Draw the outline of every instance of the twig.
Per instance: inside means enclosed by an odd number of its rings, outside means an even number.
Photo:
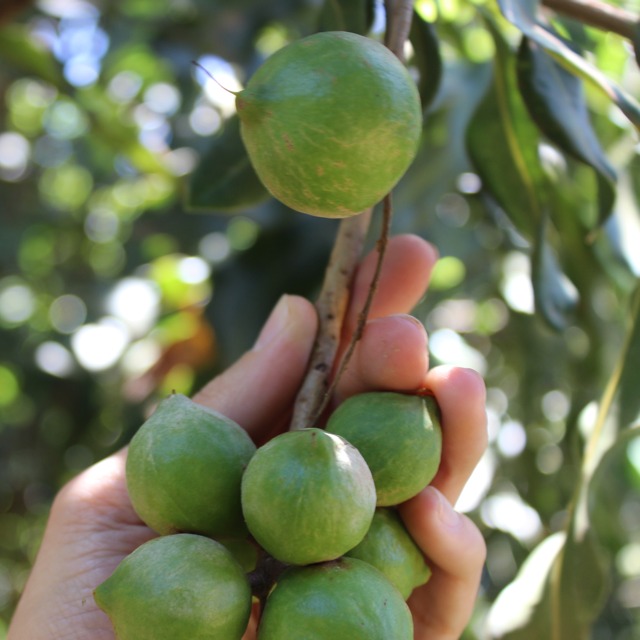
[[[615,33],[630,40],[634,40],[640,28],[640,17],[629,11],[600,0],[542,0],[542,4],[556,12],[575,19],[585,24]]]
[[[331,258],[326,271],[321,292],[316,305],[319,317],[319,329],[305,378],[294,404],[293,415],[289,429],[297,430],[313,426],[330,398],[329,381],[339,344],[345,312],[348,304],[349,290],[369,227],[371,211],[343,220],[340,224]],[[408,37],[413,13],[413,0],[386,0],[387,21],[386,44],[400,60],[404,60],[404,43]],[[339,372],[333,379],[334,386],[346,366],[364,327],[377,282],[388,237],[391,214],[391,200],[388,196],[385,200],[385,219],[389,223],[383,225],[383,235],[378,242],[379,254],[376,272],[365,307],[359,317],[358,326],[340,366]]]
[[[356,216],[343,220],[340,224],[330,259],[325,272],[323,287],[316,303],[319,322],[318,333],[306,375],[296,399],[290,430],[297,430],[313,426],[320,407],[327,392],[329,376],[332,370],[340,339],[344,316],[348,305],[350,285],[361,254],[371,217],[372,210],[368,210]]]
[[[339,381],[348,366],[357,344],[362,337],[372,304],[379,282],[389,237],[393,211],[391,195],[390,193],[384,198],[383,207],[383,216],[382,227],[377,245],[378,256],[374,273],[363,307],[359,315],[356,327],[338,368],[329,387],[322,398],[322,402],[316,411],[313,423],[317,422],[326,408]]]
[[[413,2],[409,2],[405,0],[385,0],[385,10],[387,18],[387,29],[385,35],[385,45],[403,62],[405,61],[404,50],[404,46],[406,41],[409,36],[413,15]]]
[[[32,0],[3,0],[2,5],[0,8],[0,26],[11,21],[16,15],[25,10],[32,4]]]

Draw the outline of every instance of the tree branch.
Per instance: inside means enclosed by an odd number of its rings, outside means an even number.
[[[330,394],[329,381],[339,345],[343,322],[348,303],[351,285],[361,254],[371,220],[371,210],[343,220],[340,224],[334,246],[325,275],[322,289],[316,304],[319,320],[319,329],[305,378],[295,400],[293,414],[289,429],[297,430],[313,426],[328,401]],[[387,15],[386,45],[400,60],[404,61],[404,44],[409,34],[413,12],[413,0],[385,0]],[[355,332],[350,345],[341,363],[340,372],[344,370],[362,332],[377,283],[377,276],[372,283],[370,293],[358,323],[359,329]],[[379,276],[386,245],[391,215],[391,200],[387,197],[385,207],[385,224],[378,244],[379,256],[376,272]],[[334,385],[339,378],[339,372],[334,380]]]
[[[330,386],[324,394],[321,403],[318,407],[314,422],[318,420],[326,408],[341,377],[346,370],[358,342],[362,337],[381,275],[382,268],[390,233],[393,211],[391,193],[384,198],[383,205],[383,216],[381,233],[377,245],[378,257],[374,273],[364,305],[358,317],[357,325],[349,344],[344,354]]]
[[[387,18],[387,29],[385,35],[385,45],[403,62],[405,61],[404,50],[405,43],[409,36],[413,15],[413,7],[414,3],[406,0],[385,0],[385,10]]]
[[[583,23],[603,30],[612,32],[633,41],[637,37],[637,33],[640,28],[640,17],[627,10],[610,4],[601,0],[542,0],[542,4],[558,13],[575,19]]]
[[[32,0],[3,0],[2,5],[0,8],[0,26],[11,21],[16,15],[23,11],[32,4]]]
[[[319,324],[318,332],[306,375],[295,401],[290,430],[298,430],[313,426],[329,387],[329,381],[340,340],[343,322],[348,304],[350,286],[361,255],[373,211],[369,210],[341,221],[324,277],[322,289],[316,302]]]

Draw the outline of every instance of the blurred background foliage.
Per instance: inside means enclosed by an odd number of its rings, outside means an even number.
[[[245,165],[234,124],[234,99],[191,63],[196,60],[229,89],[239,89],[262,60],[287,42],[324,28],[347,28],[379,37],[385,26],[381,3],[308,0],[37,0],[14,0],[0,4],[0,638],[4,633],[36,552],[52,497],[65,480],[125,443],[159,396],[173,390],[189,393],[250,346],[272,305],[283,292],[316,295],[338,223],[295,214],[266,196]],[[617,35],[528,0],[417,0],[408,60],[426,102],[424,140],[418,157],[395,191],[394,233],[415,232],[436,244],[442,256],[428,296],[414,312],[429,328],[432,362],[470,366],[482,374],[487,382],[490,446],[457,506],[480,524],[489,549],[479,602],[466,638],[637,638],[640,634],[640,439],[635,435],[640,401],[638,307],[640,162],[637,132],[640,77],[632,45],[639,29]],[[640,5],[631,0],[610,5],[637,16]],[[375,217],[369,244],[373,246],[378,229]]]

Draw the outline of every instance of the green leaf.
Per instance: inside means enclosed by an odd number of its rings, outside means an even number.
[[[239,119],[235,116],[227,120],[221,132],[212,139],[211,145],[191,177],[186,205],[189,210],[204,211],[233,212],[253,206],[267,199],[269,194],[261,182],[251,164],[240,135]]]
[[[579,538],[573,529],[568,532],[558,532],[547,537],[531,552],[514,580],[497,597],[489,613],[488,622],[490,637],[497,640],[568,640],[588,640],[592,624],[601,608],[607,593],[607,558],[603,553],[594,531],[588,528]]]
[[[568,327],[575,319],[575,312],[579,299],[577,290],[567,277],[561,268],[554,250],[547,238],[548,218],[546,215],[539,226],[532,258],[532,281],[537,309],[552,328],[559,331]]]
[[[540,22],[537,17],[538,9],[540,4],[538,0],[497,0],[503,16],[521,31],[524,35],[537,43],[572,73],[589,81],[613,101],[621,110],[636,128],[640,128],[640,105],[628,94],[599,70],[588,62],[565,43],[551,27]]]
[[[608,590],[608,559],[599,543],[596,533],[589,527],[579,535],[572,529],[561,552],[557,558],[553,568],[551,586],[552,600],[551,605],[552,621],[551,632],[540,636],[557,640],[589,640],[591,627],[603,606]]]
[[[514,580],[502,590],[495,600],[490,610],[487,621],[489,637],[502,640],[539,640],[549,637],[548,632],[551,620],[550,596],[548,587],[553,567],[566,541],[566,536],[562,531],[551,535],[537,545],[524,562]]]
[[[537,128],[530,119],[517,87],[517,79],[514,57],[508,45],[491,18],[487,17],[487,23],[496,45],[493,85],[475,113],[467,130],[467,148],[472,163],[484,186],[503,209],[521,234],[531,241],[535,237],[537,225],[541,219],[546,193],[546,181],[538,155],[539,134]]]
[[[565,545],[556,560],[550,584],[552,622],[549,637],[553,640],[563,640],[568,637],[578,640],[589,640],[591,627],[605,602],[608,590],[609,563],[610,559],[599,541],[599,535],[592,522],[589,507],[591,476],[585,465],[586,455],[576,490],[575,498],[569,507],[569,515]]]
[[[640,400],[638,396],[637,364],[640,351],[640,285],[631,301],[627,337],[616,366],[601,400],[599,413],[587,442],[580,476],[569,512],[570,516],[567,531],[567,541],[562,552],[559,556],[551,585],[552,595],[552,640],[563,640],[567,637],[587,639],[589,627],[601,609],[606,599],[608,567],[609,561],[598,542],[598,534],[591,517],[594,492],[598,482],[623,447],[640,432],[636,422],[640,419]]]
[[[328,31],[337,30],[353,32],[362,35],[367,35],[369,32],[373,23],[375,10],[374,9],[375,4],[373,0],[326,0],[323,5],[319,16],[318,31]]]
[[[638,367],[640,360],[640,285],[635,294],[633,313],[628,321],[629,331],[625,350],[625,354],[620,375],[620,382],[618,390],[618,418],[622,428],[640,421],[640,375]]]
[[[592,127],[587,107],[581,79],[570,73],[536,43],[527,38],[523,38],[518,57],[518,78],[521,92],[531,116],[543,132],[551,141],[568,154],[593,168],[596,173],[598,184],[598,220],[601,225],[610,214],[615,200],[615,190],[616,174],[609,162]]]
[[[490,637],[505,640],[537,640],[541,638],[552,640],[588,640],[593,623],[606,602],[610,559],[599,542],[598,519],[592,516],[599,486],[610,475],[610,471],[633,438],[640,437],[640,398],[638,392],[637,364],[640,358],[640,284],[631,301],[628,322],[628,335],[601,401],[599,413],[587,441],[581,469],[571,504],[566,531],[549,536],[530,554],[514,580],[499,595],[491,609],[488,620]]]
[[[59,88],[65,88],[66,84],[59,65],[48,50],[33,40],[28,30],[24,25],[11,24],[0,29],[0,59],[14,66],[23,73],[34,75],[47,82]]]
[[[410,41],[414,50],[413,62],[418,69],[419,73],[418,89],[420,94],[423,110],[425,114],[440,88],[443,71],[443,67],[438,38],[433,24],[422,19],[418,13],[414,12],[410,33]]]
[[[595,469],[603,450],[602,442],[613,417],[615,421],[616,432],[634,425],[640,421],[640,393],[638,393],[640,378],[638,371],[638,362],[640,362],[640,283],[632,296],[629,314],[627,321],[627,335],[616,367],[604,392],[597,421],[589,440],[585,464],[591,469]]]

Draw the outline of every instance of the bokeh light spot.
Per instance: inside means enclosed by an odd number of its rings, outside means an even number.
[[[221,263],[228,258],[231,253],[231,248],[228,238],[222,233],[216,231],[206,235],[200,240],[199,247],[199,253],[209,262],[213,264]]]
[[[517,421],[507,421],[501,425],[497,439],[497,446],[501,454],[509,459],[517,456],[525,449],[527,441],[526,431],[521,423]]]
[[[231,248],[237,251],[243,251],[252,247],[255,243],[259,234],[259,227],[257,223],[245,217],[235,217],[229,224],[227,228],[227,235]]]
[[[464,280],[466,273],[466,269],[463,262],[458,258],[454,256],[444,256],[438,260],[435,266],[430,279],[430,287],[435,290],[444,290],[453,288],[458,285]]]
[[[58,342],[52,341],[46,341],[37,347],[34,355],[37,366],[43,371],[51,375],[62,378],[67,377],[72,374],[75,369],[75,362],[72,355],[68,349]]]
[[[30,319],[36,308],[36,301],[34,293],[29,286],[25,284],[18,278],[8,277],[0,282],[0,319],[4,324],[13,325],[18,325],[23,323]]]
[[[106,307],[109,313],[125,322],[131,331],[137,335],[146,333],[153,325],[158,317],[160,302],[160,295],[157,286],[151,280],[135,277],[128,277],[119,281],[109,295],[106,301]]]
[[[536,510],[524,502],[520,496],[514,493],[502,492],[488,497],[481,506],[481,515],[483,520],[488,526],[509,533],[522,542],[531,544],[542,532],[542,523]]]
[[[102,318],[98,323],[85,324],[72,335],[71,344],[74,354],[81,366],[90,371],[102,371],[114,366],[124,352],[129,340],[129,333],[123,322],[113,317]]]
[[[77,296],[70,294],[65,294],[55,299],[50,306],[49,311],[50,322],[55,329],[61,333],[66,334],[72,333],[82,325],[86,319],[87,311],[85,303]]]
[[[0,133],[0,178],[9,181],[16,181],[24,176],[27,168],[30,156],[30,143],[25,137],[18,133],[12,132]]]
[[[20,394],[20,387],[18,379],[12,368],[7,365],[0,364],[0,407],[6,407],[15,402]]]

